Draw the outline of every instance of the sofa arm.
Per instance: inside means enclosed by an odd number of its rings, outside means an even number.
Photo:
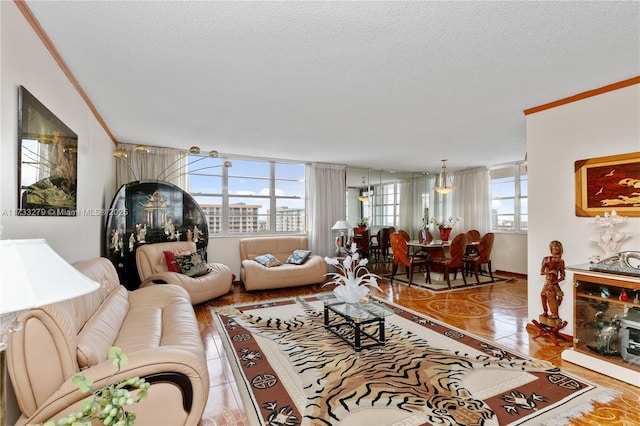
[[[201,360],[186,349],[165,347],[128,354],[128,363],[115,375],[112,360],[105,361],[93,367],[84,370],[79,373],[92,380],[94,389],[98,389],[108,383],[114,383],[124,378],[135,377],[145,378],[150,384],[147,398],[139,403],[129,406],[129,410],[137,414],[136,424],[147,425],[164,423],[171,424],[197,424],[202,417],[208,396],[209,388],[209,380],[205,358]],[[59,389],[46,401],[40,405],[35,413],[29,418],[22,416],[16,425],[43,423],[52,420],[56,421],[70,413],[79,411],[83,401],[91,395],[81,392],[70,376]],[[177,406],[171,402],[176,401]]]

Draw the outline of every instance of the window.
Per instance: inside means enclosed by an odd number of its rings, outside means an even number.
[[[189,192],[200,205],[208,218],[210,234],[284,233],[293,232],[304,232],[306,228],[305,193],[305,164],[288,163],[265,160],[257,160],[242,158],[213,158],[197,156],[189,156]],[[223,163],[228,160],[232,162],[232,167],[223,167]]]
[[[518,163],[506,166],[501,166],[494,168],[490,171],[491,179],[492,207],[491,220],[492,218],[492,230],[496,231],[515,232],[526,232],[528,223],[528,204],[527,191],[528,183],[526,165],[525,163]]]
[[[374,214],[372,225],[383,227],[396,226],[399,222],[399,217],[400,197],[399,188],[400,186],[398,182],[393,182],[374,186],[373,197],[372,201]]]

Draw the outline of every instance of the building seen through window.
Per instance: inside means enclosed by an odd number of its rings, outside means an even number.
[[[197,162],[189,173],[189,192],[201,206],[208,220],[210,234],[290,233],[306,232],[305,191],[305,165],[301,163],[292,163],[227,157],[225,158],[207,158]],[[217,167],[228,159],[233,164],[231,168]]]

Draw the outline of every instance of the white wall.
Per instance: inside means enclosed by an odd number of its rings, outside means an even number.
[[[574,162],[578,160],[640,151],[640,85],[634,85],[529,115],[526,120],[528,162],[529,196],[528,269],[528,311],[531,319],[537,319],[542,310],[539,294],[544,280],[540,275],[540,266],[543,257],[549,254],[548,243],[555,239],[561,241],[564,247],[564,258],[567,265],[585,264],[590,256],[601,252],[596,243],[589,241],[593,228],[588,225],[594,220],[590,217],[576,217],[575,212],[575,193]],[[573,297],[572,274],[568,272],[565,282],[560,285],[566,297],[560,308],[560,317],[570,323],[561,331],[573,335]],[[633,233],[632,237],[622,243],[620,250],[640,250],[640,218],[630,218],[622,230]]]
[[[510,272],[526,275],[528,270],[527,253],[527,234],[518,234],[500,233],[496,232],[493,249],[491,254],[492,268],[494,270]]]
[[[11,210],[17,209],[18,113],[18,86],[22,85],[78,135],[78,183],[77,206],[79,210],[108,208],[115,191],[115,167],[112,155],[114,144],[18,9],[14,2],[2,1],[0,5],[1,33],[1,58],[2,70],[0,84],[0,139],[2,155],[0,162],[2,178],[0,185],[0,220],[3,227],[2,239],[43,238],[63,257],[71,262],[101,255],[101,243],[105,217],[82,215],[75,217],[16,217]]]

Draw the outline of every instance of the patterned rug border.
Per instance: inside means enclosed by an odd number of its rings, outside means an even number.
[[[585,387],[579,392],[575,392],[547,407],[544,411],[532,414],[510,423],[509,426],[522,425],[540,425],[555,426],[566,425],[569,420],[592,411],[594,402],[606,403],[619,396],[619,392],[593,383],[560,369],[559,370],[563,375],[583,383]],[[229,339],[230,337],[222,323],[218,311],[221,307],[210,307],[211,312],[214,323],[220,334],[222,342],[240,393],[248,420],[250,425],[268,425],[263,422],[259,413],[259,403],[255,400],[254,395],[249,386],[250,381],[244,372],[239,359]],[[385,304],[393,308],[424,319],[441,327],[447,328],[458,333],[526,360],[536,359],[529,356],[458,328],[451,325],[378,296],[373,296],[374,300]],[[296,303],[294,298],[274,298],[256,302],[247,302],[224,306],[238,308],[243,306],[255,309],[270,307],[275,305]],[[317,301],[320,297],[331,295],[331,292],[323,292],[312,295],[299,296],[298,298],[307,301]],[[567,410],[555,413],[557,409],[570,401],[575,401],[576,405]]]
[[[451,281],[452,285],[452,289],[446,288],[436,288],[430,287],[430,284],[414,281],[411,286],[435,294],[439,294],[448,292],[457,291],[488,286],[502,283],[513,282],[518,279],[515,277],[511,277],[499,276],[494,274],[494,282],[486,281],[478,283],[475,282],[475,277],[467,277],[467,285],[464,285],[464,281],[460,278]],[[394,276],[394,281],[398,281],[407,284],[409,283],[408,278],[405,273]],[[434,280],[432,276],[432,286],[434,282],[446,286],[446,281]],[[382,278],[390,280],[391,274],[387,274],[381,275]],[[489,275],[479,274],[480,277],[490,279]],[[453,283],[462,283],[462,285],[457,285]]]

